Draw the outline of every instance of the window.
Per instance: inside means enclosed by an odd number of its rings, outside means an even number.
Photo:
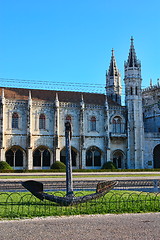
[[[5,155],[6,159],[6,161],[10,166],[15,167],[23,167],[23,151],[20,149],[16,147],[12,148],[6,151]]]
[[[40,114],[39,119],[39,129],[45,129],[45,123],[46,119],[44,114]]]
[[[96,117],[92,116],[90,120],[90,130],[92,131],[96,131]]]
[[[23,152],[19,149],[18,149],[15,154],[15,166],[23,166]]]
[[[130,88],[131,94],[132,96],[133,94],[133,88],[132,87]]]
[[[86,156],[86,166],[95,167],[101,166],[101,154],[100,150],[95,147],[91,147],[88,151],[87,149]]]
[[[42,167],[46,168],[49,168],[51,163],[51,155],[49,151],[49,150],[44,147],[39,147],[41,148],[37,148],[33,153],[33,167],[44,168]]]
[[[12,128],[17,129],[18,129],[18,127],[19,117],[17,113],[16,112],[12,114]]]
[[[138,95],[138,89],[137,85],[135,89],[136,95]]]
[[[6,161],[9,165],[13,167],[14,165],[14,154],[12,150],[11,149],[7,151],[6,150],[5,158],[6,156]]]
[[[40,167],[41,165],[41,153],[38,149],[34,151],[33,156],[33,167]]]
[[[112,129],[113,133],[124,133],[124,123],[122,122],[122,118],[118,116],[117,116],[115,117],[114,117],[112,121],[113,127]]]
[[[42,163],[44,167],[49,167],[50,165],[50,153],[46,148],[43,152],[43,162]]]

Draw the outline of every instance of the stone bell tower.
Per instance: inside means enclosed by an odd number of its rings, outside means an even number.
[[[142,94],[141,85],[142,81],[141,74],[141,64],[139,60],[137,59],[134,47],[134,40],[132,36],[128,59],[125,63],[124,65],[125,75],[124,79],[125,85],[125,100],[127,111],[128,118],[127,119],[127,132],[128,136],[127,157],[127,164],[129,169],[139,169],[144,168],[144,166],[143,161],[144,163],[143,155],[144,133],[143,119],[142,106]]]

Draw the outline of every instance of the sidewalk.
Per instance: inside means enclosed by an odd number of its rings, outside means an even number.
[[[0,221],[0,239],[3,240],[60,240],[128,240],[160,240],[160,230],[159,226],[160,220],[160,213],[146,213],[144,214],[121,214],[91,215],[76,216],[64,217],[53,217],[41,218],[22,220],[4,221]]]

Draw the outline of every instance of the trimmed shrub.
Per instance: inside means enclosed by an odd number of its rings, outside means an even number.
[[[116,165],[111,161],[109,161],[105,163],[104,164],[102,167],[102,169],[117,169]]]
[[[4,161],[0,161],[0,170],[12,170],[13,169],[8,163]]]
[[[66,166],[63,162],[58,161],[54,162],[51,166],[51,169],[58,169],[65,170],[66,168]]]

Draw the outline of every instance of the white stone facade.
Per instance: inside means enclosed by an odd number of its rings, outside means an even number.
[[[0,115],[0,161],[6,161],[16,169],[49,169],[55,160],[65,162],[65,138],[64,125],[66,121],[70,121],[72,126],[72,138],[71,142],[72,148],[72,162],[73,168],[82,169],[100,169],[106,161],[113,161],[119,169],[132,168],[147,168],[160,167],[160,86],[151,86],[147,89],[141,91],[141,65],[136,56],[133,43],[133,39],[131,39],[131,45],[127,62],[125,64],[125,97],[126,106],[121,106],[121,85],[120,74],[117,68],[113,50],[108,73],[106,75],[106,95],[90,93],[70,92],[63,92],[43,90],[35,90],[11,88],[1,88]]]

